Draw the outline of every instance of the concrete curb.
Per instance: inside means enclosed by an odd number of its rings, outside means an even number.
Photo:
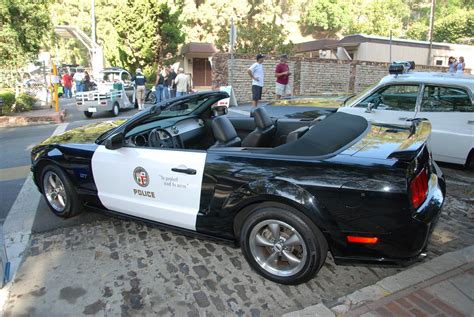
[[[474,245],[456,251],[447,253],[442,255],[424,263],[383,279],[376,283],[339,298],[336,305],[328,307],[322,303],[307,307],[302,310],[289,313],[283,315],[284,317],[311,316],[317,316],[332,317],[344,315],[350,311],[367,303],[375,301],[428,280],[474,260]]]
[[[28,112],[21,115],[9,116],[0,116],[0,127],[14,127],[34,125],[47,124],[53,123],[54,124],[58,124],[64,122],[67,113],[66,109],[65,109],[57,113],[54,113],[46,115],[31,115],[32,112]]]

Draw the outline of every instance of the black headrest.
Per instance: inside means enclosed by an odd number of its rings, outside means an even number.
[[[265,129],[273,125],[273,122],[270,117],[266,111],[264,107],[258,107],[260,108],[256,108],[253,112],[253,115],[256,126],[261,129]]]
[[[238,136],[236,131],[229,119],[225,116],[217,116],[212,122],[212,128],[214,136],[215,137],[217,141],[225,143],[237,137]]]

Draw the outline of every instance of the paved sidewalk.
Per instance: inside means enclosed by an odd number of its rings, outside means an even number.
[[[308,307],[300,311],[285,314],[284,317],[307,316],[319,316],[323,317],[346,316],[350,317],[357,316],[367,317],[408,316],[473,316],[474,310],[474,245],[457,251],[448,253],[427,262],[386,278],[371,286],[366,287],[346,296],[340,298],[335,306],[329,308],[326,304],[320,304]]]
[[[34,124],[57,123],[62,123],[67,113],[65,109],[56,112],[54,108],[45,107],[41,107],[41,108],[24,112],[18,113],[13,114],[8,116],[0,116],[0,127],[8,127],[25,126]]]

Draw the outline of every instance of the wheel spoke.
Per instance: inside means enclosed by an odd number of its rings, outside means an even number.
[[[264,265],[267,265],[274,268],[277,267],[278,257],[279,256],[277,252],[274,252],[265,260]]]
[[[50,175],[48,179],[49,182],[53,189],[55,189],[57,185],[56,184],[55,180],[53,179],[53,175]]]
[[[256,242],[256,245],[259,246],[268,247],[272,247],[273,245],[273,243],[268,240],[268,239],[264,237],[260,234],[257,234],[255,238]]]
[[[288,247],[297,245],[301,245],[301,242],[297,234],[293,233],[283,244],[284,247]]]
[[[273,224],[269,224],[268,226],[272,234],[274,241],[277,242],[280,238],[280,225],[276,223],[271,223]]]
[[[297,265],[301,263],[301,260],[294,255],[290,252],[287,251],[283,251],[282,256],[287,260],[291,267],[297,266]]]
[[[62,195],[63,194],[58,194],[57,197],[58,202],[63,206],[65,206],[65,200]]]

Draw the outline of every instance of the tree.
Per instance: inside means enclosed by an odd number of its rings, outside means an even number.
[[[302,16],[300,20],[301,26],[306,34],[312,34],[316,33],[325,37],[333,37],[345,27],[350,22],[351,18],[346,1],[342,0],[312,0],[309,5],[306,14]]]
[[[149,67],[155,63],[165,61],[165,57],[169,53],[175,56],[178,45],[184,42],[184,36],[181,30],[181,23],[179,19],[180,12],[179,8],[173,12],[165,1],[158,3],[155,1],[149,0],[137,2],[133,0],[127,0],[126,4],[119,9],[115,28],[119,37],[117,49],[118,51],[118,64],[123,67],[133,71],[137,68]]]
[[[46,40],[51,33],[51,24],[48,7],[48,1],[44,0],[31,1],[27,0],[2,0],[0,3],[0,64],[16,68],[22,66],[28,61],[34,60],[42,45],[44,40]]]
[[[435,20],[434,33],[433,37],[434,41],[442,42],[471,44],[474,43],[474,10],[467,11],[464,9],[458,9],[451,14],[445,17]]]

